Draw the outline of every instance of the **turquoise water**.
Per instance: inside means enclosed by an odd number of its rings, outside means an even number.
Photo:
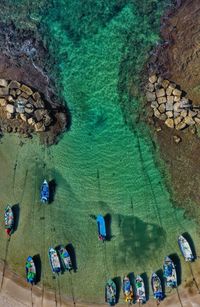
[[[104,284],[107,277],[115,278],[131,272],[135,274],[146,272],[150,276],[151,272],[161,268],[164,255],[176,252],[180,255],[176,241],[179,233],[189,231],[195,243],[197,239],[197,230],[194,222],[185,218],[183,211],[174,208],[160,172],[155,162],[155,151],[147,128],[137,120],[141,104],[136,96],[140,78],[140,72],[148,56],[149,49],[159,41],[158,31],[159,17],[164,7],[164,1],[149,1],[148,5],[143,1],[139,3],[130,1],[52,1],[46,9],[41,6],[41,11],[35,15],[32,8],[30,22],[41,20],[39,28],[55,62],[52,72],[56,77],[58,87],[71,112],[72,120],[71,128],[62,138],[58,144],[48,149],[43,148],[36,139],[26,142],[21,148],[17,137],[7,137],[3,139],[0,149],[2,169],[8,172],[7,178],[1,176],[0,183],[2,194],[1,206],[3,211],[4,202],[19,202],[21,216],[19,226],[10,244],[8,258],[10,265],[23,275],[21,265],[28,254],[26,250],[33,254],[40,254],[43,266],[41,283],[53,288],[60,289],[61,294],[90,302],[104,302]],[[76,249],[78,272],[72,275],[63,275],[55,282],[52,278],[47,257],[47,250],[50,245],[66,244],[71,242]],[[38,190],[43,177],[56,180],[57,186],[54,202],[48,207],[42,208],[38,202]],[[96,223],[90,216],[100,214],[111,216],[111,240],[103,245],[97,239]],[[20,250],[22,235],[27,248]],[[189,273],[183,265],[183,277]],[[33,231],[27,232],[29,225]],[[17,169],[13,167],[17,160]],[[33,8],[38,6],[35,1]]]

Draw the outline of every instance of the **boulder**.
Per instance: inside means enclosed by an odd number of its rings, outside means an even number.
[[[32,105],[28,103],[28,105],[27,103],[24,110],[26,112],[24,113],[31,114],[34,112],[34,107]]]
[[[44,114],[43,110],[39,109],[37,109],[34,113],[34,115],[36,119],[37,122],[40,122],[43,118]]]
[[[45,126],[46,126],[46,127],[50,125],[52,121],[52,119],[47,113],[44,117],[43,121]]]
[[[34,127],[36,132],[44,132],[45,131],[45,127],[43,123],[39,122],[35,124]]]
[[[159,105],[158,109],[160,113],[164,113],[165,111],[165,104],[160,104],[160,107]]]
[[[174,119],[174,123],[176,126],[181,122],[183,118],[180,116],[179,116]]]
[[[21,90],[20,89],[16,89],[16,94],[18,97],[21,93]]]
[[[10,91],[10,95],[14,98],[16,98],[17,95],[15,90],[13,89],[11,90]]]
[[[3,79],[0,79],[0,87],[7,87],[8,85],[8,84],[7,80]]]
[[[182,91],[177,89],[174,89],[173,92],[172,92],[174,96],[179,96],[180,97],[182,93]]]
[[[31,125],[35,125],[35,121],[32,117],[28,119],[28,124]]]
[[[177,144],[179,144],[181,142],[181,138],[178,136],[174,135],[173,138],[174,142]]]
[[[41,94],[40,96],[39,92],[34,92],[32,95],[33,99],[36,101],[40,99],[41,99]]]
[[[155,91],[153,90],[155,89],[153,84],[149,82],[146,86],[147,87],[145,87],[147,91],[151,92]]]
[[[168,118],[165,122],[166,125],[170,128],[174,128],[174,120],[170,118]]]
[[[169,80],[164,79],[162,82],[162,85],[164,89],[168,89],[167,88],[169,84]]]
[[[9,91],[8,87],[4,87],[0,88],[0,97],[3,97],[8,96],[9,92]]]
[[[174,102],[174,96],[167,96],[167,102],[172,103]]]
[[[167,96],[171,96],[172,94],[173,89],[169,87],[167,87],[166,92]]]
[[[180,103],[178,102],[176,102],[173,107],[175,112],[181,112],[180,107]]]
[[[181,130],[187,127],[186,123],[183,121],[181,122],[177,125],[176,126],[176,130]]]
[[[7,103],[6,99],[2,98],[0,98],[0,105],[1,107],[5,107]]]
[[[156,96],[154,92],[153,93],[148,91],[146,93],[146,97],[148,102],[154,101],[156,98]],[[39,108],[37,106],[37,103],[36,105],[34,104],[38,102],[37,101],[33,104],[37,107],[35,108]]]
[[[200,118],[196,117],[195,116],[194,120],[199,126],[200,124]]]
[[[10,82],[9,87],[11,89],[19,89],[21,85],[18,81],[13,80],[13,81]]]
[[[188,116],[191,117],[193,117],[197,115],[197,112],[190,110],[188,112]]]
[[[20,118],[25,122],[27,122],[27,118],[25,114],[20,114]]]
[[[161,97],[165,96],[165,90],[162,88],[158,90],[156,90],[156,95],[158,98]]]
[[[162,85],[163,79],[160,75],[157,80],[157,81],[160,85],[161,83]]]
[[[16,101],[14,99],[10,94],[7,98],[7,99],[10,103],[14,103]]]
[[[13,114],[11,113],[15,113],[15,107],[11,104],[7,104],[6,106],[6,110],[7,112]]]
[[[166,111],[173,111],[173,107],[174,109],[173,104],[174,103],[167,102],[166,105]]]
[[[188,113],[188,111],[186,110],[182,110],[180,114],[182,117],[186,117]]]
[[[154,109],[154,113],[155,117],[160,118],[161,114],[158,110],[159,109]]]
[[[166,103],[167,100],[166,97],[159,97],[157,100],[159,104]]]
[[[184,122],[189,126],[196,124],[195,123],[195,122],[190,116],[186,116],[184,119]]]
[[[180,101],[180,96],[174,96],[174,102],[176,102]]]
[[[160,115],[160,120],[165,121],[167,118],[166,114],[164,113]]]
[[[157,81],[157,77],[154,73],[154,75],[151,75],[149,78],[149,82],[153,84]]]
[[[158,105],[157,101],[152,101],[151,104],[152,109],[153,108],[157,108],[158,106]]]
[[[184,109],[185,108],[190,107],[190,104],[189,99],[188,99],[184,97],[182,99],[181,97],[180,103],[180,107]]]
[[[21,91],[25,93],[29,96],[31,96],[33,93],[32,89],[29,87],[23,84],[22,84],[20,88]]]
[[[173,112],[171,111],[167,111],[166,114],[168,118],[172,118],[173,116]]]

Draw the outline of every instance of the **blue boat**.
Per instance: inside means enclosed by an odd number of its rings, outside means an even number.
[[[40,199],[42,203],[48,203],[49,199],[49,185],[47,181],[48,180],[44,180],[41,187],[40,195]]]
[[[61,273],[61,267],[58,255],[55,249],[51,247],[50,247],[48,252],[50,263],[52,270],[53,273],[57,273],[57,275],[60,271]]]
[[[36,268],[32,257],[30,256],[29,256],[26,261],[26,276],[27,282],[32,283],[30,284],[34,284],[36,281]]]
[[[106,231],[105,220],[103,216],[102,215],[98,215],[96,221],[97,221],[98,231],[98,236],[99,240],[103,241],[106,240]]]
[[[154,296],[154,297],[157,301],[157,306],[164,298],[164,294],[162,288],[161,280],[160,279],[156,273],[152,273],[151,282],[153,292]]]
[[[167,256],[164,260],[163,271],[164,271],[163,273],[165,280],[166,285],[167,287],[176,288],[177,286],[177,278],[175,266],[172,260]]]

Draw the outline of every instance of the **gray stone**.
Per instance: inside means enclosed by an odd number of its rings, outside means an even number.
[[[40,96],[39,92],[34,92],[32,95],[33,99],[36,101],[40,99],[41,99],[41,94]]]
[[[154,101],[156,98],[156,96],[154,92],[153,93],[151,92],[146,92],[146,97],[148,102]],[[35,101],[37,102],[34,102],[35,107],[38,108],[40,108],[37,106],[37,104],[38,106],[37,101],[40,101],[40,100]]]
[[[14,113],[15,111],[15,107],[11,104],[7,104],[6,107],[6,111],[9,113]]]
[[[47,113],[44,117],[43,122],[44,120],[44,124],[46,127],[50,125],[52,121],[52,119]]]
[[[7,87],[8,85],[8,84],[7,80],[3,79],[0,79],[0,87]]]
[[[27,118],[25,114],[20,114],[20,118],[25,122],[27,122]]]
[[[157,81],[160,85],[161,83],[162,85],[163,79],[160,75],[157,80]]]
[[[165,122],[166,125],[170,128],[174,128],[174,120],[170,118],[168,118]]]
[[[156,90],[156,95],[158,98],[161,97],[165,96],[165,90],[162,88],[158,90]]]
[[[166,103],[167,100],[166,97],[159,97],[157,100],[159,104]]]
[[[174,118],[179,117],[180,116],[180,112],[176,112],[175,110],[174,114]]]
[[[10,82],[9,87],[11,89],[16,89],[20,88],[21,84],[17,81],[14,80]]]
[[[174,106],[174,111],[177,112],[181,112],[180,105],[180,104],[181,103],[178,102],[174,103],[174,104],[173,108]]]
[[[174,102],[174,96],[167,96],[167,102],[172,103]]]
[[[14,99],[10,94],[7,98],[7,99],[10,103],[14,103],[16,101]]]
[[[166,114],[164,113],[160,115],[160,120],[165,121],[167,118]]]
[[[180,103],[180,107],[184,109],[185,108],[191,107],[190,106],[189,99],[188,99],[184,97],[182,99],[181,97]]]
[[[154,73],[154,75],[151,75],[149,78],[149,82],[153,84],[157,81],[157,77]]]
[[[196,117],[194,119],[197,124],[200,125],[200,118]]]
[[[170,83],[168,87],[170,89],[172,89],[172,91],[176,88],[176,84],[174,83]]]

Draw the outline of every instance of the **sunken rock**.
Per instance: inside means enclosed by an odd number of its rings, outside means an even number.
[[[178,136],[174,135],[173,138],[174,142],[177,144],[179,144],[181,142],[181,138]]]
[[[195,122],[190,116],[186,116],[184,119],[184,122],[188,125],[190,126],[195,124]]]
[[[156,98],[156,97],[155,93],[154,93],[147,91],[146,93],[147,101],[150,102],[155,100]],[[37,101],[33,104],[37,107],[35,104]]]
[[[6,111],[9,113],[15,113],[15,107],[11,104],[7,104],[6,107]]]
[[[170,128],[174,128],[174,120],[170,118],[168,118],[165,122],[166,125]]]
[[[19,89],[21,85],[18,81],[13,80],[13,81],[10,82],[9,87],[11,89]]]
[[[177,89],[174,89],[173,92],[172,92],[174,96],[179,96],[180,97],[182,93],[182,91]]]
[[[7,87],[8,85],[8,84],[7,80],[3,79],[0,79],[0,87]]]
[[[34,127],[36,132],[44,132],[45,131],[45,127],[43,123],[41,122],[39,122],[35,124]]]
[[[32,89],[29,87],[23,84],[20,88],[21,91],[25,93],[29,96],[31,96],[33,93]]]
[[[6,88],[3,87],[1,88],[0,89],[0,97],[4,97],[8,96],[9,92],[9,91],[8,87],[4,87]]]
[[[165,96],[165,90],[162,88],[156,91],[156,95],[158,98],[161,97]]]
[[[151,75],[149,78],[149,82],[153,84],[157,81],[157,77],[154,73],[154,75]]]
[[[158,103],[161,104],[166,103],[167,100],[166,97],[159,97],[158,99]]]

